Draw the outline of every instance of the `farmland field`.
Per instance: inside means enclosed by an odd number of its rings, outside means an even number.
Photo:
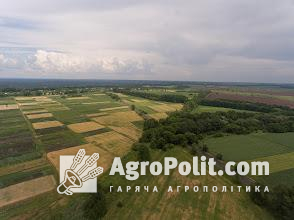
[[[270,134],[265,135],[261,134],[251,134],[249,135],[235,135],[223,137],[215,138],[211,138],[206,141],[209,148],[212,152],[219,153],[223,153],[224,159],[228,161],[231,160],[235,161],[250,160],[257,158],[286,153],[293,151],[292,146],[287,146],[279,144],[265,138]],[[240,151],[242,152],[240,155]]]
[[[14,185],[1,189],[0,190],[1,197],[0,198],[0,207],[15,203],[22,200],[36,196],[54,189],[56,185],[55,180],[53,176],[44,176],[46,177],[41,177],[33,180],[27,181]],[[38,187],[35,186],[40,186]]]
[[[208,139],[206,142],[210,151],[216,153],[220,153],[223,155],[223,159],[227,161],[268,161],[270,165],[270,175],[266,177],[253,177],[264,183],[268,183],[274,185],[283,184],[285,180],[290,183],[294,176],[292,172],[294,167],[294,141],[294,133],[284,133],[280,134],[264,133],[257,133],[259,134],[242,135],[238,135]]]
[[[134,143],[141,137],[145,120],[151,118],[158,120],[166,118],[174,111],[181,111],[183,103],[173,103],[158,101],[116,93],[120,99],[113,98],[109,93],[95,92],[77,96],[59,95],[48,95],[25,97],[0,98],[0,193],[5,194],[0,202],[8,211],[7,216],[14,217],[25,212],[28,217],[33,209],[41,219],[48,212],[47,207],[62,215],[59,211],[64,209],[71,219],[81,217],[80,207],[75,207],[79,202],[68,205],[66,199],[61,199],[55,192],[59,167],[59,155],[72,155],[82,148],[89,154],[97,152],[101,155],[98,164],[107,170],[111,165],[114,157],[120,156],[125,160],[137,160],[136,152],[131,150]],[[196,218],[217,219],[234,218],[240,214],[247,219],[256,219],[264,215],[266,220],[272,218],[267,212],[250,201],[249,195],[243,192],[237,194],[233,193],[172,193],[168,194],[164,191],[157,193],[120,193],[106,194],[110,205],[105,219],[125,219],[134,218],[156,219]],[[294,133],[273,134],[269,133],[257,133],[248,135],[235,135],[204,139],[212,153],[222,153],[225,160],[232,160],[236,161],[267,160],[272,164],[270,176],[255,178],[261,182],[273,186],[284,181],[289,181],[294,178],[293,171]],[[160,176],[156,177],[149,175],[143,176],[133,183],[127,181],[121,176],[110,177],[106,175],[102,176],[99,182],[106,188],[109,184],[135,187],[147,185],[151,186],[156,185],[161,188],[171,185],[218,185],[234,185],[229,179],[222,177],[202,176],[197,178],[193,176],[182,177],[177,172],[173,172],[171,176]],[[152,149],[152,160],[161,160],[166,156],[173,156],[180,160],[191,161],[192,156],[181,148],[177,147],[165,152]],[[233,109],[225,108],[200,106],[194,110],[193,114],[204,112],[228,111]],[[36,190],[33,186],[41,185],[48,186],[48,190]],[[180,93],[190,98],[194,93],[187,91]],[[164,92],[169,94],[178,93],[175,89],[171,89]],[[13,192],[19,190],[23,196],[15,196]],[[138,209],[132,209],[134,202],[138,205]],[[44,206],[41,211],[37,209],[39,204]],[[161,89],[152,92],[160,94]],[[118,201],[122,203],[122,207],[117,206]],[[50,199],[45,197],[50,194]]]
[[[132,182],[128,181],[122,176],[117,175],[111,178],[107,175],[101,178],[100,183],[106,187],[113,184],[115,192],[117,186],[122,186],[123,192],[118,193],[116,192],[106,194],[109,207],[108,211],[104,219],[181,219],[185,218],[190,219],[234,219],[242,216],[242,219],[273,219],[270,215],[262,209],[251,202],[249,196],[245,192],[237,193],[232,193],[228,192],[224,193],[219,192],[215,193],[209,192],[204,194],[200,193],[188,192],[185,193],[183,188],[179,193],[175,192],[167,192],[168,186],[172,186],[175,190],[175,186],[182,186],[186,185],[192,187],[205,185],[212,186],[235,185],[227,179],[221,177],[201,176],[196,177],[192,175],[184,176],[179,175],[175,169],[169,176],[152,176],[148,172],[146,176],[142,176],[137,180]],[[180,148],[177,148],[167,152],[152,151],[152,160],[157,161],[162,161],[164,157],[176,157],[179,161],[187,161],[191,162],[192,156]],[[82,217],[79,214],[79,207],[76,202],[76,205],[62,211],[61,216],[67,216],[68,219],[77,219]],[[156,186],[160,192],[148,192],[144,191],[144,186],[149,186],[149,190]],[[125,159],[127,161],[136,159],[136,155],[132,151]],[[136,186],[142,187],[140,193],[133,192]],[[131,186],[131,192],[125,192],[127,186]],[[116,205],[120,202],[121,206]],[[136,208],[133,207],[136,203]]]
[[[195,113],[210,112],[214,112],[221,111],[225,112],[230,111],[242,111],[240,110],[233,109],[229,108],[219,107],[207,106],[203,106],[201,105],[197,107],[194,111]]]
[[[50,182],[46,177],[53,178],[54,171],[59,169],[57,160],[58,160],[60,153],[73,153],[83,146],[89,153],[98,151],[104,157],[100,161],[105,168],[109,167],[114,155],[110,152],[112,147],[119,147],[116,153],[125,154],[132,144],[140,136],[140,130],[130,122],[143,119],[133,112],[124,114],[123,112],[130,108],[122,103],[114,100],[104,94],[95,95],[89,94],[88,96],[63,98],[59,96],[18,97],[14,98],[0,98],[0,118],[1,122],[0,133],[0,186],[1,194],[5,193],[5,200],[1,201],[1,206],[14,203],[36,197],[55,188],[55,182],[53,187],[48,185],[48,189],[32,191],[31,185],[42,185],[39,180]],[[108,141],[104,148],[88,143],[87,137],[103,134],[103,132],[115,132],[109,127],[112,123],[99,124],[86,114],[98,114],[105,111],[107,115],[114,113],[119,117],[124,117],[126,128],[112,127],[121,133],[115,133],[113,142]],[[14,196],[12,192],[17,188],[22,191],[23,196],[20,197]],[[127,133],[130,138],[122,134]],[[121,139],[122,143],[115,141]]]
[[[285,99],[281,99],[278,97],[259,96],[231,93],[217,92],[213,92],[215,93],[210,93],[207,97],[207,99],[215,100],[216,99],[232,100],[237,101],[243,101],[256,103],[260,103],[264,104],[282,106],[286,106],[290,108],[294,108],[294,100]]]

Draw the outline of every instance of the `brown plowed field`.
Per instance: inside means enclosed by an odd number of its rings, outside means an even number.
[[[286,106],[290,108],[294,109],[294,102],[288,100],[284,100],[276,98],[255,96],[249,96],[235,94],[219,93],[211,93],[205,98],[212,100],[221,99],[226,100],[243,101],[247,102],[260,103],[269,105]]]

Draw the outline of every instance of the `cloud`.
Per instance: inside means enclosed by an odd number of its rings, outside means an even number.
[[[17,67],[17,60],[10,58],[9,58],[2,54],[0,54],[0,68],[13,68]]]
[[[52,72],[61,74],[63,73],[70,74],[74,74],[78,73],[82,75],[79,76],[82,77],[87,73],[93,76],[93,73],[120,74],[136,74],[141,72],[146,73],[150,72],[150,65],[144,61],[122,60],[114,57],[107,59],[98,59],[93,57],[89,58],[82,57],[74,55],[61,52],[53,52],[42,50],[38,50],[34,55],[34,59],[30,64],[31,70],[43,72],[47,73]]]
[[[93,0],[59,1],[55,0],[47,1],[27,0],[25,4],[20,4],[15,0],[11,0],[1,4],[0,13],[0,52],[8,59],[13,59],[17,61],[16,69],[5,69],[2,64],[1,74],[16,75],[22,72],[28,76],[35,74],[39,71],[47,77],[72,77],[81,78],[86,77],[103,78],[107,77],[118,78],[155,79],[233,81],[249,81],[294,82],[293,76],[294,70],[294,4],[292,0],[277,1],[273,0],[209,0],[205,1],[195,0],[180,1],[172,0],[144,0],[140,1],[130,0],[115,0],[101,1]]]

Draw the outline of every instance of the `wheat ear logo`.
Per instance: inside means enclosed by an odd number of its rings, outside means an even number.
[[[60,184],[57,188],[57,193],[62,194],[71,195],[76,192],[87,192],[92,193],[97,191],[97,176],[103,173],[103,167],[97,167],[97,161],[99,158],[99,154],[95,153],[90,156],[86,156],[86,150],[81,148],[75,156],[71,155],[64,156],[60,156]]]

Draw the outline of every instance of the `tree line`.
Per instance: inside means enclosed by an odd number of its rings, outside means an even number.
[[[207,112],[198,114],[194,114],[190,112],[182,111],[173,113],[165,120],[157,121],[153,119],[146,120],[144,123],[144,130],[142,136],[139,141],[141,143],[150,143],[151,147],[166,149],[174,145],[188,146],[197,143],[205,137],[205,135],[216,135],[225,133],[234,134],[247,134],[258,131],[278,133],[290,132],[294,131],[294,117],[290,116],[279,116],[271,114],[265,114],[233,111],[210,113]]]
[[[277,113],[285,115],[290,115],[294,116],[294,110],[293,110],[286,106],[268,105],[260,103],[253,103],[240,101],[224,100],[223,99],[213,100],[207,99],[203,99],[199,101],[199,104],[207,106],[221,107],[242,110],[254,111],[258,112],[269,113]]]
[[[281,219],[288,220],[293,219],[294,213],[294,186],[290,187],[285,185],[276,186],[276,187],[268,193],[264,193],[262,189],[260,192],[251,192],[250,196],[253,202],[260,206],[264,207],[265,208],[274,215],[277,219]]]
[[[158,93],[154,93],[150,92],[142,91],[127,89],[114,89],[115,92],[123,93],[124,94],[139,97],[153,100],[158,101],[163,101],[177,103],[184,103],[189,99],[185,96],[180,94],[167,94],[163,93],[163,94]]]

